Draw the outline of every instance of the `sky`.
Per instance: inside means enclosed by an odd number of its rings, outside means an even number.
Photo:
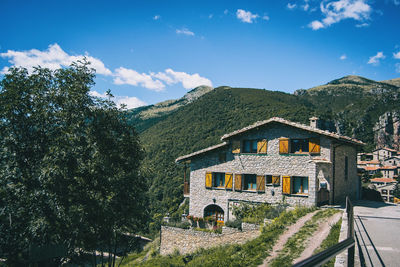
[[[207,1],[155,1],[151,0],[135,1],[78,1],[74,0],[44,1],[0,0],[0,23],[2,30],[0,36],[0,79],[12,66],[25,67],[30,71],[38,65],[52,69],[66,67],[85,56],[96,70],[96,84],[91,90],[92,95],[102,97],[109,88],[118,104],[126,104],[129,109],[181,97],[190,90],[200,85],[257,88],[292,93],[298,89],[307,89],[347,75],[358,75],[375,80],[386,80],[400,77],[400,0],[322,0]]]

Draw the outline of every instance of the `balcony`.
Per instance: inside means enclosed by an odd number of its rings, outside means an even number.
[[[190,195],[190,191],[189,182],[185,181],[184,184],[184,197],[189,197]]]

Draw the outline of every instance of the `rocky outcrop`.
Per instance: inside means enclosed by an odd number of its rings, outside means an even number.
[[[375,125],[373,129],[375,134],[374,139],[375,137],[375,143],[377,148],[386,147],[392,148],[400,151],[400,113],[397,111],[390,111],[392,112],[387,112],[380,116],[378,121]]]

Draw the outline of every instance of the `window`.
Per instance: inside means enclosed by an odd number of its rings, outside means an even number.
[[[266,175],[266,184],[269,185],[279,185],[280,183],[280,176],[278,176]]]
[[[349,157],[345,156],[345,160],[344,164],[345,162],[344,171],[344,177],[346,181],[348,178],[348,158]]]
[[[385,195],[387,194],[387,190],[386,189],[382,189],[382,194],[386,194]]]
[[[226,162],[226,153],[225,152],[221,152],[220,154],[219,152],[219,162],[222,163]]]
[[[213,187],[224,187],[225,185],[225,173],[213,173]]]
[[[257,183],[256,185],[257,179],[257,178],[255,174],[244,174],[244,178],[243,189],[246,190],[256,190],[257,188]]]
[[[291,139],[290,142],[290,153],[305,153],[309,152],[309,143],[308,139]]]
[[[233,179],[233,174],[231,173],[223,173],[217,172],[211,173],[213,172],[207,172],[205,178],[205,187],[208,188],[219,188],[232,189]]]
[[[257,153],[257,140],[244,140],[243,143],[243,152],[246,153]]]
[[[382,198],[385,202],[386,201],[388,200],[387,197],[387,196],[382,196]]]
[[[245,153],[253,153],[266,154],[267,152],[267,140],[265,139],[261,140],[244,140],[242,143],[242,152]]]
[[[389,201],[392,202],[394,202],[394,197],[389,197]]]
[[[393,195],[393,191],[395,190],[390,190],[389,193],[391,195]]]
[[[282,176],[282,193],[285,194],[308,194],[308,177],[290,176]]]
[[[294,176],[293,179],[293,187],[292,194],[308,194],[308,177],[298,177]]]

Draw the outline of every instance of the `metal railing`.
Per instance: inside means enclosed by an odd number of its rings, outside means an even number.
[[[352,267],[354,266],[355,243],[354,234],[354,220],[353,205],[348,197],[346,197],[346,201],[347,223],[347,237],[346,239],[331,247],[302,261],[298,263],[293,265],[293,267],[305,267],[320,266],[342,252],[347,249],[348,253],[347,254],[347,266]]]

